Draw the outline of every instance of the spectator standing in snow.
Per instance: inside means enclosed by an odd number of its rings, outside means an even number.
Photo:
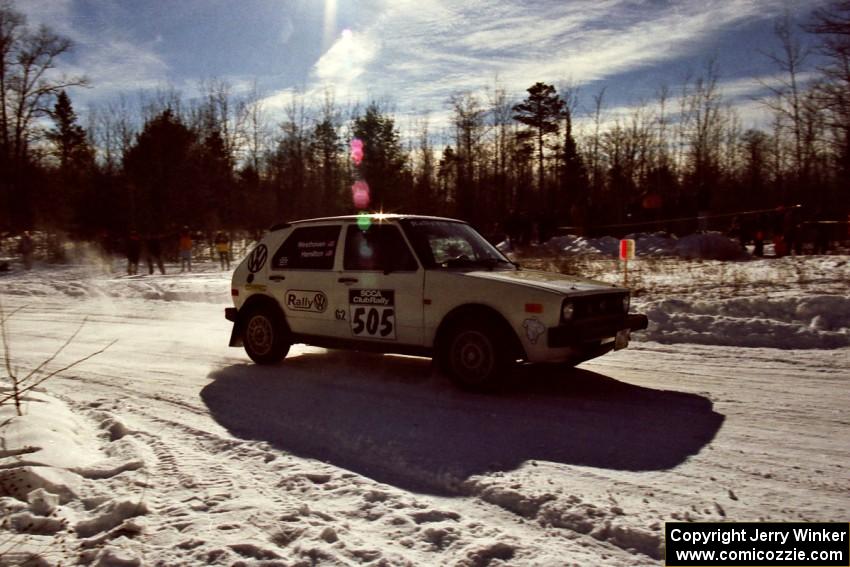
[[[193,243],[190,231],[189,231],[188,227],[184,227],[184,228],[180,235],[179,244],[179,255],[181,263],[181,272],[187,271],[191,271],[192,249]]]
[[[34,246],[32,239],[28,231],[25,231],[23,234],[19,243],[19,250],[25,269],[30,270],[32,267],[33,252]]]
[[[798,255],[801,253],[801,241],[799,233],[800,224],[797,207],[791,207],[785,211],[783,219],[783,235],[786,246],[786,250],[788,254],[794,253]]]
[[[729,238],[733,239],[737,239],[745,253],[747,251],[746,246],[744,235],[744,230],[742,226],[741,221],[737,215],[732,218],[728,233]]]
[[[161,274],[165,274],[162,256],[162,248],[160,238],[155,235],[150,235],[146,241],[146,261],[150,275],[152,275],[154,271],[154,263],[158,267]]]
[[[763,215],[759,215],[756,220],[755,228],[753,237],[754,241],[754,255],[760,257],[764,257],[764,240],[766,236],[764,230],[765,221],[764,220]]]
[[[225,232],[219,231],[216,236],[215,241],[215,247],[217,252],[218,252],[220,263],[222,270],[230,270],[230,261],[229,257],[230,249],[230,242]]]
[[[130,232],[127,242],[126,252],[128,263],[128,275],[136,275],[138,271],[138,266],[141,253],[141,240],[139,234],[134,230]]]

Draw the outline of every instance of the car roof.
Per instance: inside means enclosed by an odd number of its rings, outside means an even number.
[[[444,217],[411,214],[387,213],[373,213],[371,214],[347,215],[296,220],[277,224],[271,227],[271,231],[281,230],[296,225],[322,223],[332,221],[351,221],[355,222],[362,219],[367,218],[373,221],[395,221],[403,219],[424,220],[442,221],[449,222],[466,223],[466,221]]]

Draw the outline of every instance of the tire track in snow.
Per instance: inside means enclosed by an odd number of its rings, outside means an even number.
[[[519,557],[536,542],[543,547],[552,530],[561,531],[570,547],[575,547],[577,556],[609,554],[613,564],[632,565],[651,564],[627,550],[635,545],[619,531],[606,534],[605,515],[595,517],[603,531],[578,530],[568,521],[552,521],[552,506],[544,510],[533,503],[528,507],[529,498],[515,491],[491,490],[487,484],[469,483],[465,497],[436,499],[441,505],[421,496],[410,501],[399,491],[320,463],[306,461],[268,447],[264,442],[238,440],[206,430],[197,420],[208,420],[208,413],[202,408],[173,394],[151,393],[134,387],[128,400],[127,387],[101,378],[85,380],[121,392],[126,400],[112,410],[116,418],[140,425],[140,438],[156,456],[150,477],[158,480],[158,484],[145,487],[158,520],[148,523],[145,541],[180,539],[178,546],[194,559],[215,555],[221,546],[211,541],[210,529],[224,540],[235,526],[254,525],[257,541],[240,551],[256,557],[317,552],[309,540],[340,537],[360,544],[360,557],[378,557],[399,549],[398,541],[404,541],[396,559],[451,563],[468,553],[482,561],[487,557]],[[380,499],[387,508],[399,507],[404,513],[393,512],[387,528],[390,535],[376,548],[375,536],[355,530],[339,534],[339,516],[355,520],[372,513],[374,492],[388,494]],[[254,501],[249,507],[228,506],[228,496],[252,491]],[[335,492],[349,499],[351,494],[358,494],[359,505],[338,510],[334,509]],[[477,541],[485,530],[499,545],[479,547],[464,544],[466,540]],[[300,534],[281,548],[276,544],[288,541],[287,528]],[[302,528],[281,527],[280,517]],[[447,514],[439,510],[445,505],[460,513]],[[380,522],[386,514],[380,514],[375,521]],[[402,522],[402,530],[394,522]]]

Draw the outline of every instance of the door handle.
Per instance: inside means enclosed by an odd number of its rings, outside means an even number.
[[[281,275],[273,275],[268,277],[270,278],[268,279],[275,281],[282,281],[286,279],[285,276]]]
[[[356,283],[359,281],[357,278],[349,277],[340,277],[338,280],[339,283],[343,283],[347,284]]]

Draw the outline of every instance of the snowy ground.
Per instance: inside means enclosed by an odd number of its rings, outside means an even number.
[[[155,565],[658,565],[663,554],[661,535],[666,520],[846,521],[850,501],[850,258],[841,255],[722,263],[646,258],[631,265],[631,282],[637,289],[634,310],[649,313],[652,327],[628,349],[588,362],[575,371],[521,370],[515,386],[499,395],[479,396],[457,392],[422,359],[295,347],[281,367],[259,368],[240,350],[226,347],[230,329],[222,314],[229,301],[229,277],[208,263],[195,273],[128,277],[81,265],[0,273],[0,299],[7,314],[21,307],[6,323],[16,374],[22,376],[52,354],[88,318],[74,341],[46,369],[56,369],[118,340],[106,352],[43,383],[46,391],[29,394],[22,419],[8,403],[0,408],[3,442],[0,451],[0,564]],[[533,259],[528,264],[588,273],[617,282],[616,263],[605,258]]]

